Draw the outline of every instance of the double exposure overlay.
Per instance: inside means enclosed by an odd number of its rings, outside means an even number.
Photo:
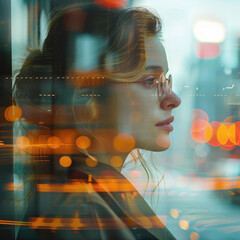
[[[130,239],[227,240],[240,239],[240,50],[240,30],[238,12],[240,8],[238,1],[198,0],[169,1],[155,0],[71,0],[13,0],[0,2],[0,52],[1,56],[0,79],[1,110],[0,115],[0,239],[34,240],[62,239],[117,240]]]

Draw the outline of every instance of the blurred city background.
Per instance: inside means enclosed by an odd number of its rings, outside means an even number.
[[[173,76],[173,89],[181,98],[182,102],[180,107],[174,111],[175,118],[172,136],[172,146],[164,153],[143,153],[146,159],[153,157],[155,164],[159,170],[147,186],[144,172],[140,165],[134,163],[130,157],[124,165],[122,172],[126,177],[130,179],[149,204],[153,205],[157,213],[177,239],[183,240],[188,239],[194,240],[201,239],[240,239],[240,88],[240,0],[133,0],[129,1],[119,0],[117,3],[123,6],[144,6],[157,11],[163,22],[163,41],[167,54],[169,65],[169,71]],[[6,1],[0,0],[0,80],[1,116],[0,147],[1,151],[0,168],[0,228],[5,239],[11,239],[11,231],[14,224],[14,195],[4,187],[7,183],[18,181],[14,177],[12,146],[12,124],[6,116],[6,108],[12,103],[11,99],[12,77],[15,71],[20,68],[27,54],[27,48],[40,48],[47,34],[47,26],[53,9],[78,1],[56,0],[18,0]],[[99,1],[93,2],[100,2],[107,7],[117,7],[115,1]],[[152,184],[162,181],[153,195],[150,191]],[[4,220],[10,221],[8,225]]]

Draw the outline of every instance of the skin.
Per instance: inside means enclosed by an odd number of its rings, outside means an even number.
[[[168,91],[159,98],[157,94],[156,88],[149,88],[145,83],[146,79],[153,76],[157,78],[162,72],[168,73],[168,65],[165,50],[158,37],[148,37],[145,42],[146,68],[144,78],[139,79],[139,83],[132,83],[110,84],[107,95],[107,101],[103,104],[96,103],[97,116],[92,119],[89,107],[82,105],[75,105],[75,111],[79,117],[80,122],[91,123],[96,123],[96,128],[89,131],[82,129],[78,129],[78,136],[83,135],[88,136],[91,140],[91,147],[87,150],[91,155],[99,152],[106,153],[102,159],[99,156],[98,161],[110,164],[109,158],[113,155],[118,155],[124,160],[131,151],[120,152],[115,149],[113,145],[114,139],[118,134],[126,133],[132,136],[135,142],[135,148],[145,149],[152,151],[164,151],[170,146],[171,142],[169,131],[156,126],[157,123],[165,120],[172,116],[172,110],[180,105],[181,99],[172,91]],[[61,106],[61,111],[55,111],[55,124],[67,117],[66,116],[72,112],[71,106],[65,106]],[[73,120],[73,115],[68,118]],[[92,133],[96,137],[92,139]],[[121,167],[116,169],[121,171]],[[67,108],[63,111],[63,107]],[[71,121],[66,119],[66,122]]]
[[[150,88],[144,85],[143,80],[153,76],[159,76],[162,72],[167,73],[168,71],[168,65],[165,50],[159,39],[156,37],[146,38],[146,70],[145,72],[147,77],[139,80],[140,82],[136,84],[113,84],[111,91],[112,93],[110,97],[109,103],[112,103],[108,109],[108,113],[114,113],[115,118],[110,120],[112,124],[115,120],[115,127],[121,132],[127,133],[133,136],[136,142],[136,148],[146,149],[152,151],[161,151],[165,150],[170,146],[171,142],[169,134],[169,131],[159,128],[154,125],[160,121],[163,121],[172,116],[172,110],[180,105],[181,100],[173,91],[169,91],[158,99],[156,88]],[[116,105],[118,110],[116,112]]]

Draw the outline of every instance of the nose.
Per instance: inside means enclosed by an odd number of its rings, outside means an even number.
[[[164,95],[160,101],[160,108],[164,110],[171,110],[178,107],[181,103],[181,99],[172,91],[169,93]]]

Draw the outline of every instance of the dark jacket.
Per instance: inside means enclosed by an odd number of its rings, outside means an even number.
[[[121,174],[113,168],[105,164],[98,163],[97,167],[89,167],[85,164],[78,164],[78,167],[70,171],[67,181],[58,180],[50,181],[39,181],[35,183],[35,189],[24,220],[27,224],[21,227],[18,233],[17,240],[41,240],[55,240],[79,239],[88,240],[129,240],[133,239],[152,240],[156,239],[167,240],[171,240],[175,239],[159,219],[130,182]]]

